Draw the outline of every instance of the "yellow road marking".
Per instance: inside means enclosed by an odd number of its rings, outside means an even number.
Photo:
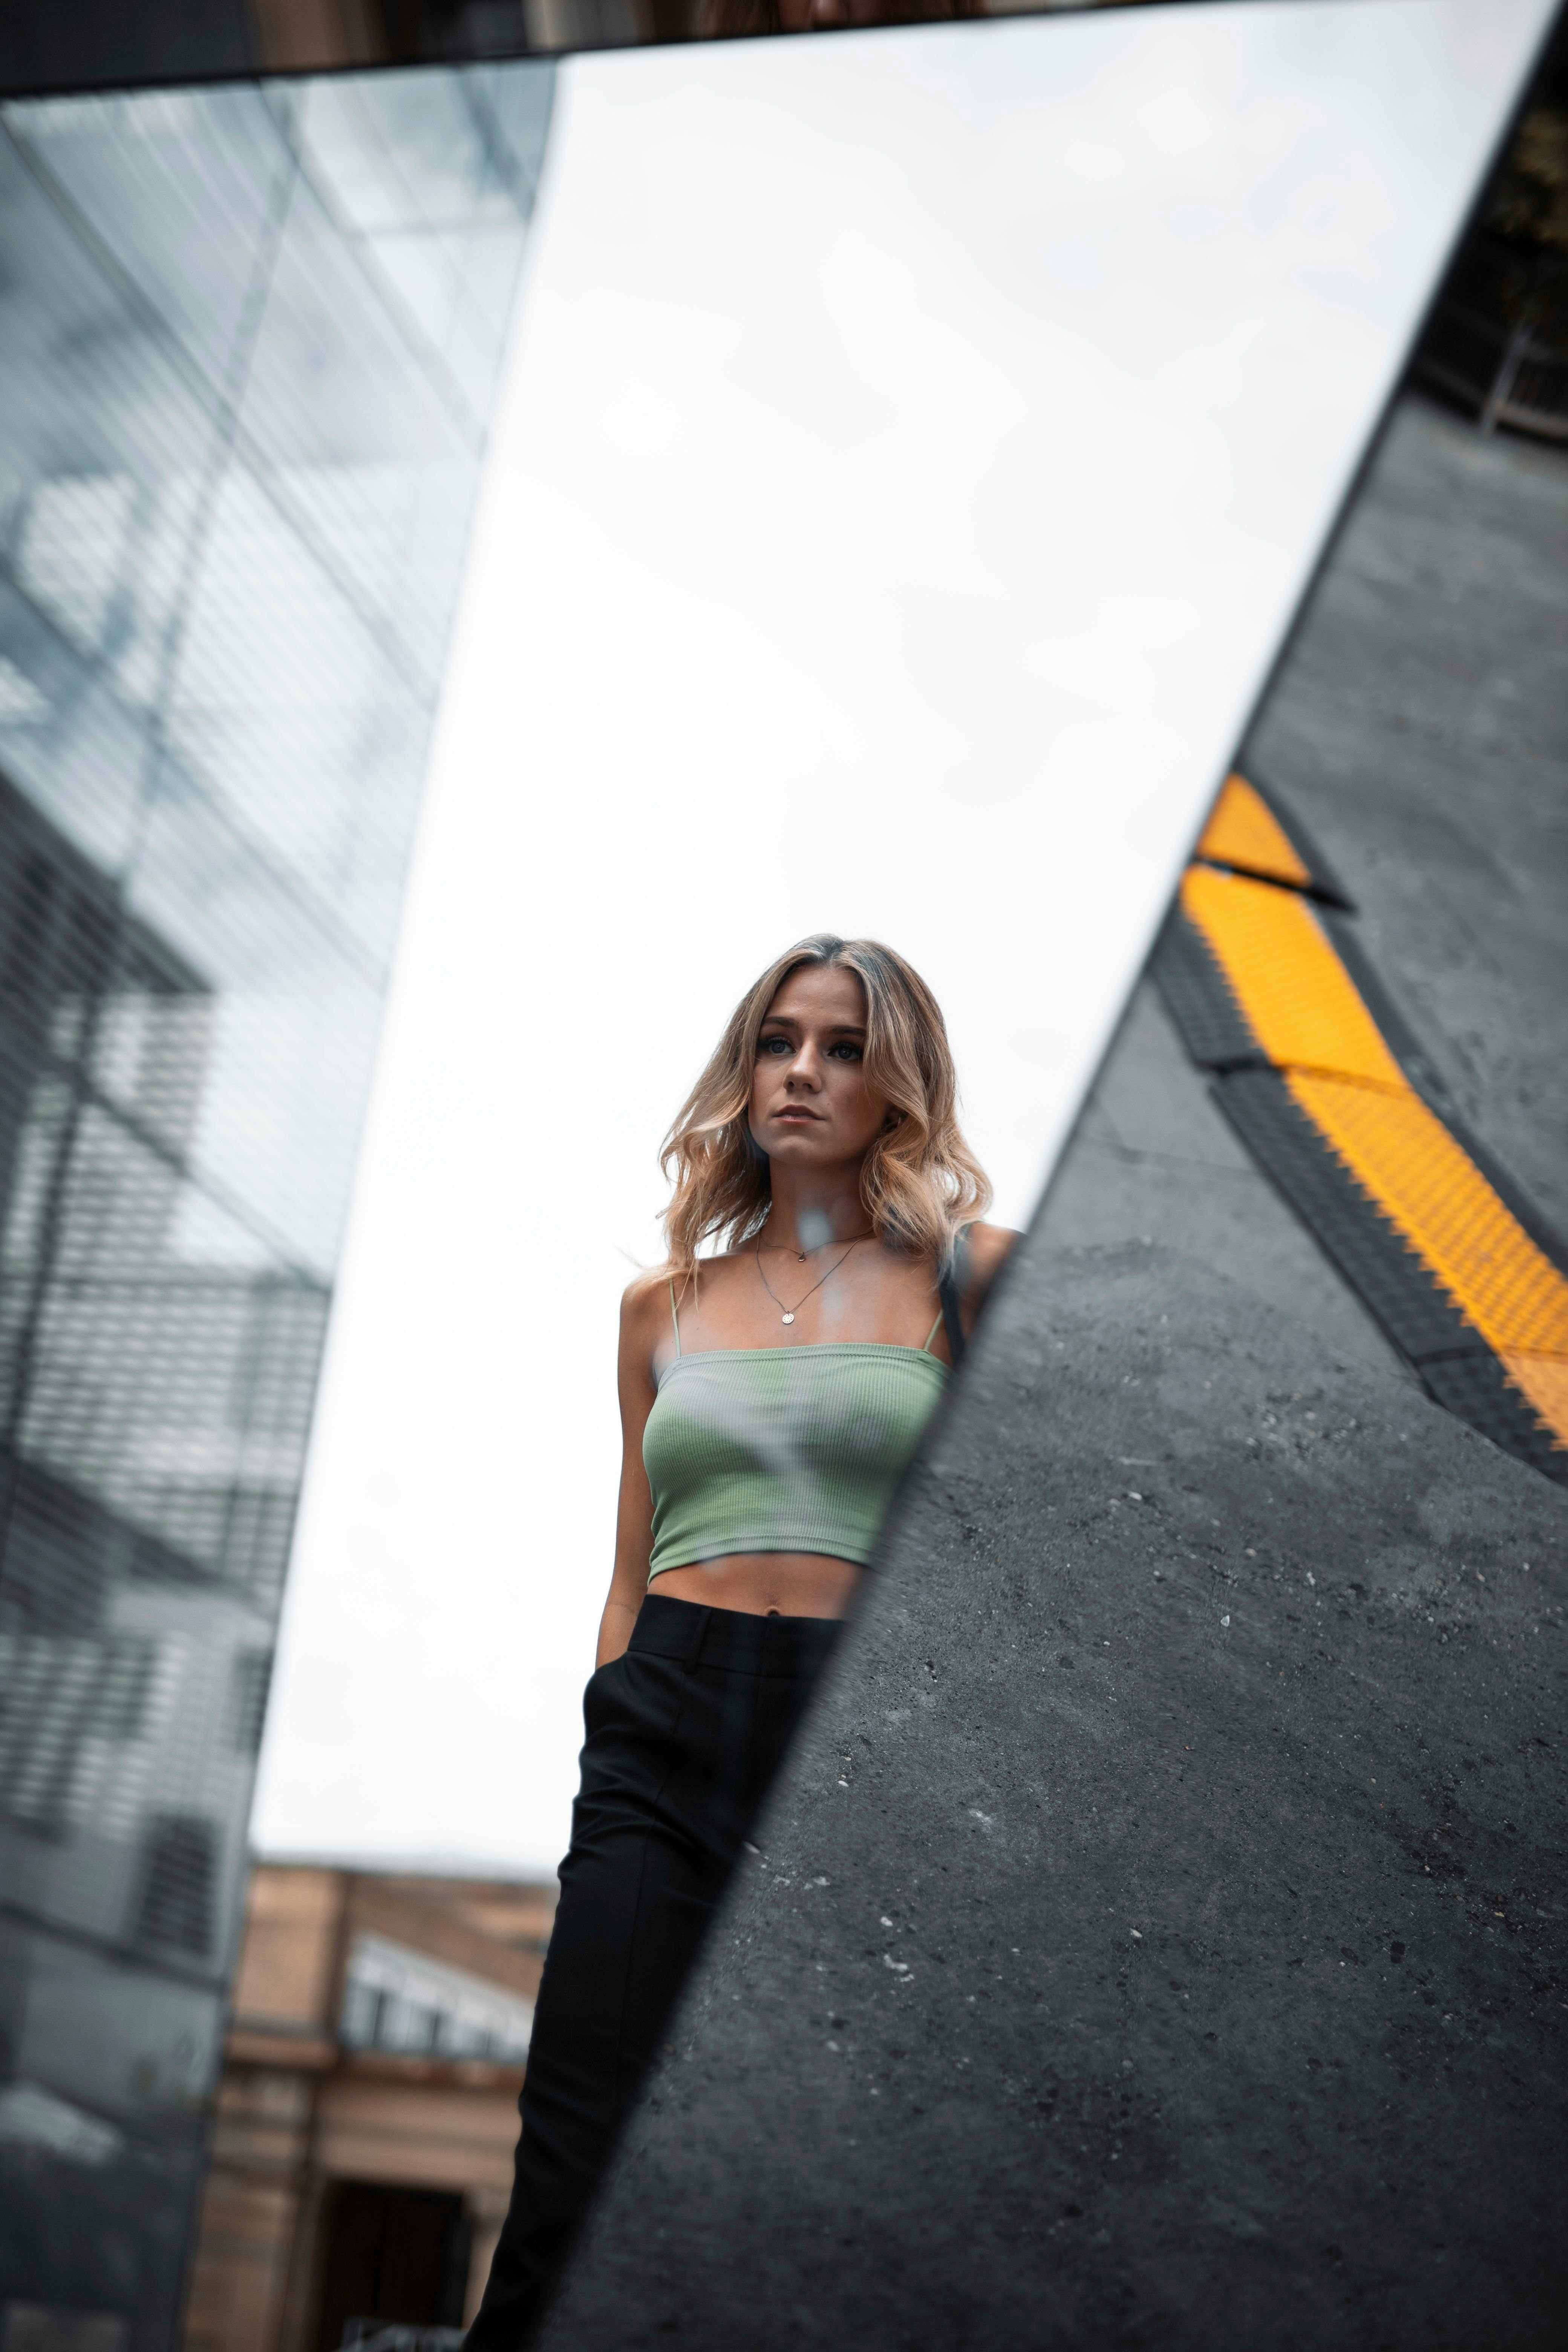
[[[1276,1066],[1316,1068],[1357,1076],[1372,1083],[1408,1091],[1408,1084],[1310,903],[1293,891],[1203,867],[1190,867],[1180,887],[1183,907],[1206,938],[1259,1045]]]
[[[1562,1357],[1534,1356],[1509,1351],[1500,1356],[1510,1383],[1524,1391],[1538,1417],[1554,1433],[1554,1450],[1568,1450],[1568,1360]]]
[[[1197,847],[1197,856],[1305,887],[1310,885],[1311,876],[1266,803],[1252,785],[1238,773],[1232,773],[1223,785]]]
[[[1314,1074],[1286,1072],[1286,1085],[1347,1166],[1498,1354],[1562,1355],[1568,1371],[1568,1282],[1529,1236],[1438,1117],[1411,1089],[1399,1096]]]
[[[1247,1026],[1330,1149],[1499,1359],[1508,1380],[1551,1431],[1558,1447],[1568,1447],[1568,1280],[1531,1239],[1461,1146],[1410,1085],[1310,905],[1292,890],[1194,866],[1184,877],[1181,903],[1212,950]]]

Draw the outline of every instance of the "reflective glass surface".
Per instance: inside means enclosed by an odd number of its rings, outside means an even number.
[[[549,118],[551,68],[522,66],[10,105],[0,123],[0,2306],[91,2315],[104,2345],[166,2346],[174,2328],[245,1863],[244,1831],[310,1408],[446,641]]]

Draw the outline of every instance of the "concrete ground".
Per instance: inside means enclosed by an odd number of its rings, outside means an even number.
[[[1158,2347],[1179,2352],[1556,2352],[1565,2340],[1568,1805],[1563,1773],[1568,1495],[1427,1402],[1230,1134],[1151,992],[1137,994],[1053,1189],[892,1528],[852,1642],[774,1799],[543,2340],[555,2352],[857,2346],[869,2352]],[[1363,944],[1479,1135],[1558,1223],[1568,1223],[1563,1034],[1568,996],[1568,696],[1563,677],[1568,462],[1405,403],[1257,728],[1249,757],[1290,800],[1361,904]]]

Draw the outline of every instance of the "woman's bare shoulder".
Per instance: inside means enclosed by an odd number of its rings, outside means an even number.
[[[971,1287],[983,1292],[987,1288],[1002,1265],[1023,1236],[1018,1231],[976,1220],[965,1228]]]
[[[668,1323],[670,1315],[671,1278],[669,1268],[661,1266],[640,1271],[627,1285],[622,1295],[620,1320],[623,1333],[636,1332],[651,1327],[659,1318]],[[674,1286],[679,1297],[680,1286],[678,1279]]]

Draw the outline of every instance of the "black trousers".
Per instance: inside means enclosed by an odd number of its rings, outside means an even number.
[[[569,1852],[560,1870],[562,1894],[541,1984],[524,2089],[513,2191],[481,2306],[467,2337],[468,2352],[520,2352],[544,2305],[756,1813],[841,1628],[836,1621],[741,1614],[658,1596],[644,1601],[626,1654],[592,1676],[584,1699],[586,1735]]]

